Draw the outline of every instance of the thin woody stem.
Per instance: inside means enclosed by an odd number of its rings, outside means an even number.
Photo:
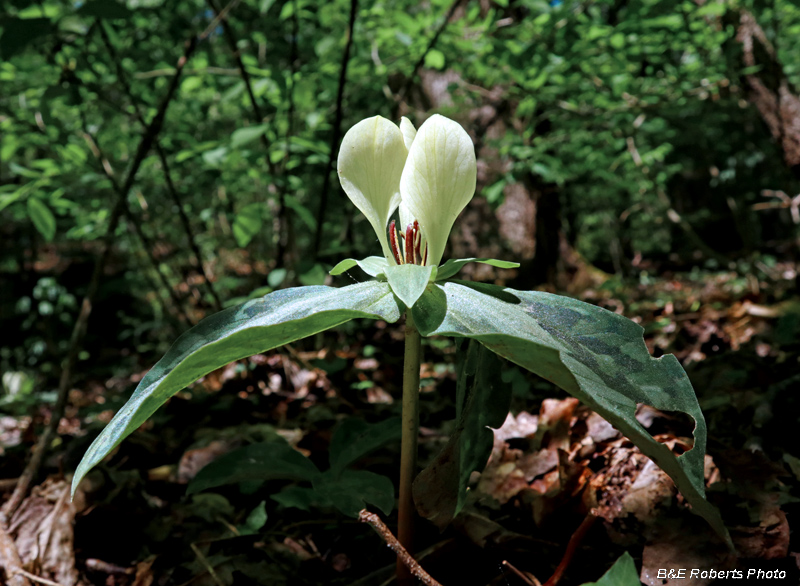
[[[398,561],[403,563],[409,570],[412,574],[427,586],[441,586],[441,584],[429,575],[398,541],[377,515],[365,509],[359,512],[359,521],[370,524],[377,533],[383,538],[386,543],[398,556]]]
[[[412,484],[415,476],[417,464],[417,446],[419,430],[419,392],[421,349],[421,338],[410,310],[406,312],[402,413],[402,430],[398,519],[398,539],[405,549],[412,552],[415,509],[412,493]],[[407,566],[399,558],[396,571],[399,584],[405,586],[412,584],[412,576]]]

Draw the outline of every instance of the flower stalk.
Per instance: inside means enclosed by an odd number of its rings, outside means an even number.
[[[412,495],[412,484],[416,474],[419,427],[419,395],[421,348],[421,338],[410,309],[406,312],[404,365],[403,376],[401,456],[398,516],[398,539],[405,549],[412,553],[415,512],[415,507]],[[397,566],[397,577],[401,586],[412,583],[412,576],[407,566],[398,559]]]

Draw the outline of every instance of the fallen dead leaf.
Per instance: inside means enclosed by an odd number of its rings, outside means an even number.
[[[75,562],[73,525],[75,516],[84,506],[84,499],[82,491],[78,490],[74,500],[70,501],[70,487],[66,480],[48,478],[43,484],[33,488],[30,494],[22,503],[12,518],[9,525],[9,533],[14,539],[21,559],[26,569],[43,578],[49,579],[65,586],[76,586],[79,582],[79,577]]]

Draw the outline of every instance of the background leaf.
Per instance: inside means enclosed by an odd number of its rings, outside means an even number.
[[[51,21],[47,18],[8,18],[3,21],[3,32],[0,38],[0,55],[5,59],[9,59],[13,56],[21,52],[35,39],[50,33],[53,28]]]
[[[268,442],[253,444],[233,451],[218,458],[200,470],[188,486],[187,494],[192,494],[214,487],[246,481],[256,480],[261,481],[281,479],[310,481],[320,474],[316,466],[307,458],[283,440],[277,440]]]
[[[260,138],[267,130],[267,126],[262,124],[263,125],[250,126],[238,129],[231,134],[231,148],[236,149],[248,144]]]
[[[27,201],[27,207],[30,218],[36,228],[39,232],[48,242],[52,240],[55,235],[56,229],[56,220],[48,205],[36,197],[30,197]]]
[[[346,470],[339,474],[328,471],[312,480],[315,492],[345,514],[354,517],[358,516],[359,511],[370,505],[376,506],[386,515],[390,514],[394,506],[395,493],[393,484],[389,478],[368,471],[358,470]]]
[[[331,469],[334,474],[339,472],[352,463],[389,442],[399,440],[401,436],[401,419],[397,416],[377,423],[371,424],[357,417],[351,417],[341,422],[334,433],[331,442],[329,456]]]
[[[78,13],[85,16],[90,16],[103,19],[123,19],[130,18],[133,13],[125,4],[111,0],[89,0],[78,9]]]
[[[246,205],[236,216],[232,228],[234,236],[239,247],[246,247],[254,237],[258,234],[262,227],[263,223],[262,217],[263,205],[259,203],[254,203]]]

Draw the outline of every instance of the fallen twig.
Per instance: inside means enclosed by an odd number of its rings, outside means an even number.
[[[509,569],[513,573],[517,576],[528,586],[542,586],[540,582],[534,577],[522,572],[505,559],[502,563],[502,566]]]
[[[16,574],[24,576],[32,581],[50,586],[64,586],[57,582],[44,578],[35,575],[20,568],[14,570],[15,575]]]
[[[375,514],[363,509],[359,514],[359,521],[370,524],[375,531],[379,534],[390,548],[397,554],[398,558],[410,571],[413,575],[427,586],[443,586],[431,576],[430,576],[401,544],[379,517]]]
[[[218,586],[224,586],[223,582],[221,581],[219,577],[216,573],[213,567],[205,556],[200,550],[195,543],[191,543],[190,545],[193,551],[200,562],[204,567],[214,582]]]

